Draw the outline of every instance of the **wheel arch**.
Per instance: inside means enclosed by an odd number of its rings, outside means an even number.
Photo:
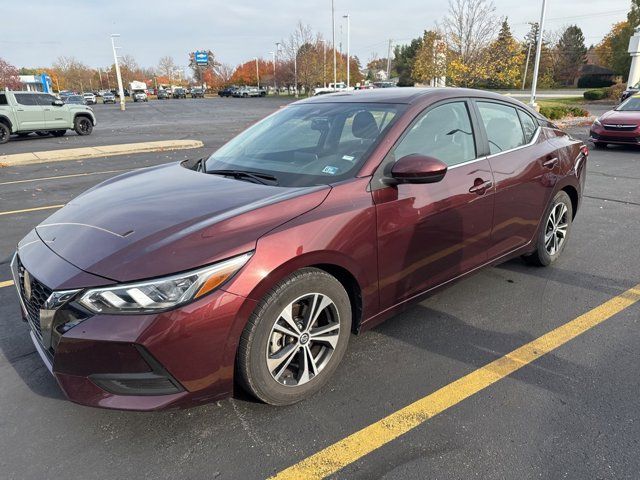
[[[94,118],[90,113],[86,112],[77,112],[79,113],[75,113],[73,119],[73,123],[75,123],[76,119],[79,117],[83,117],[88,118],[91,122],[94,127],[96,123]]]
[[[1,123],[7,126],[12,134],[13,132],[13,125],[11,121],[7,116],[1,115],[0,116],[0,123]]]
[[[575,217],[579,206],[579,195],[577,190],[574,186],[570,185],[566,185],[560,190],[566,192],[569,197],[571,201],[572,207],[572,221]]]
[[[358,333],[362,319],[362,298],[360,285],[355,276],[347,269],[338,265],[330,263],[323,263],[319,264],[309,265],[309,267],[323,270],[338,280],[348,293],[351,305],[352,313],[352,333]]]

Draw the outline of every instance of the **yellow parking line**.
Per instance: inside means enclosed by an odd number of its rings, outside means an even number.
[[[64,206],[64,204],[60,204],[62,205],[56,205],[37,207],[25,209],[9,211],[0,211],[0,216],[16,214],[29,212],[36,211],[51,209],[56,209],[60,208]]]
[[[29,179],[0,182],[0,185],[4,185],[26,183],[30,182],[52,180],[68,178],[95,175],[115,173],[130,171],[136,169],[120,169],[118,170],[113,170],[94,172],[83,173],[73,174],[54,176],[44,177]]]
[[[640,283],[634,287],[567,323],[528,343],[506,355],[370,425],[271,477],[278,480],[291,479],[320,479],[332,474],[406,433],[426,421],[524,367],[544,355],[556,349],[583,333],[596,326],[640,300]]]
[[[14,282],[11,280],[7,280],[9,281],[0,281],[0,288],[2,288],[14,285]]]

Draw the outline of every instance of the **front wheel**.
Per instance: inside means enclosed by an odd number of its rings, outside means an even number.
[[[538,235],[536,251],[531,254],[524,257],[525,261],[530,264],[538,266],[547,266],[556,261],[564,249],[571,230],[573,215],[573,209],[571,200],[566,192],[561,191],[556,194],[545,214],[544,222],[540,229]]]
[[[260,303],[250,318],[241,337],[237,358],[238,371],[244,387],[256,397],[266,403],[274,405],[289,405],[302,400],[317,392],[326,382],[336,369],[346,350],[351,329],[351,306],[348,294],[338,280],[326,272],[315,268],[305,268],[293,274],[279,283]]]
[[[74,122],[74,129],[77,134],[81,136],[89,135],[92,133],[93,125],[90,119],[86,117],[77,117]]]

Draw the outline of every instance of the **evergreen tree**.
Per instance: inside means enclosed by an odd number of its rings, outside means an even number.
[[[521,69],[525,61],[525,57],[523,53],[520,45],[513,36],[507,19],[505,18],[502,23],[500,31],[497,39],[490,44],[488,54],[492,67],[487,82],[488,88],[513,88],[517,87],[520,81]]]
[[[413,39],[409,45],[396,46],[394,50],[394,55],[395,59],[394,63],[396,72],[399,77],[398,86],[413,86],[416,80],[412,75],[413,67],[416,55],[422,44],[423,40],[421,37]]]
[[[568,86],[573,85],[578,74],[580,67],[585,63],[587,50],[583,33],[577,25],[573,25],[566,28],[562,34],[556,47],[557,51],[557,63],[555,71],[555,81],[563,85]]]

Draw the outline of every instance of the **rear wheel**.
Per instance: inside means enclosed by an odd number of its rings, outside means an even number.
[[[82,116],[83,117],[77,117],[74,122],[74,129],[77,134],[81,136],[89,135],[92,133],[93,125],[90,119],[86,117]]]
[[[286,405],[295,403],[317,392],[336,369],[346,350],[351,328],[351,307],[348,294],[338,280],[324,271],[312,268],[305,268],[293,274],[281,282],[265,296],[252,315],[241,337],[237,358],[237,364],[241,381],[247,390],[262,401],[274,405]]]
[[[538,266],[547,266],[556,261],[564,249],[571,230],[573,214],[573,209],[571,200],[566,192],[560,191],[555,196],[545,214],[545,219],[538,235],[536,251],[533,253],[524,257],[525,261],[530,264]]]
[[[9,128],[6,124],[0,123],[0,144],[4,144],[4,143],[8,142],[11,133]]]

